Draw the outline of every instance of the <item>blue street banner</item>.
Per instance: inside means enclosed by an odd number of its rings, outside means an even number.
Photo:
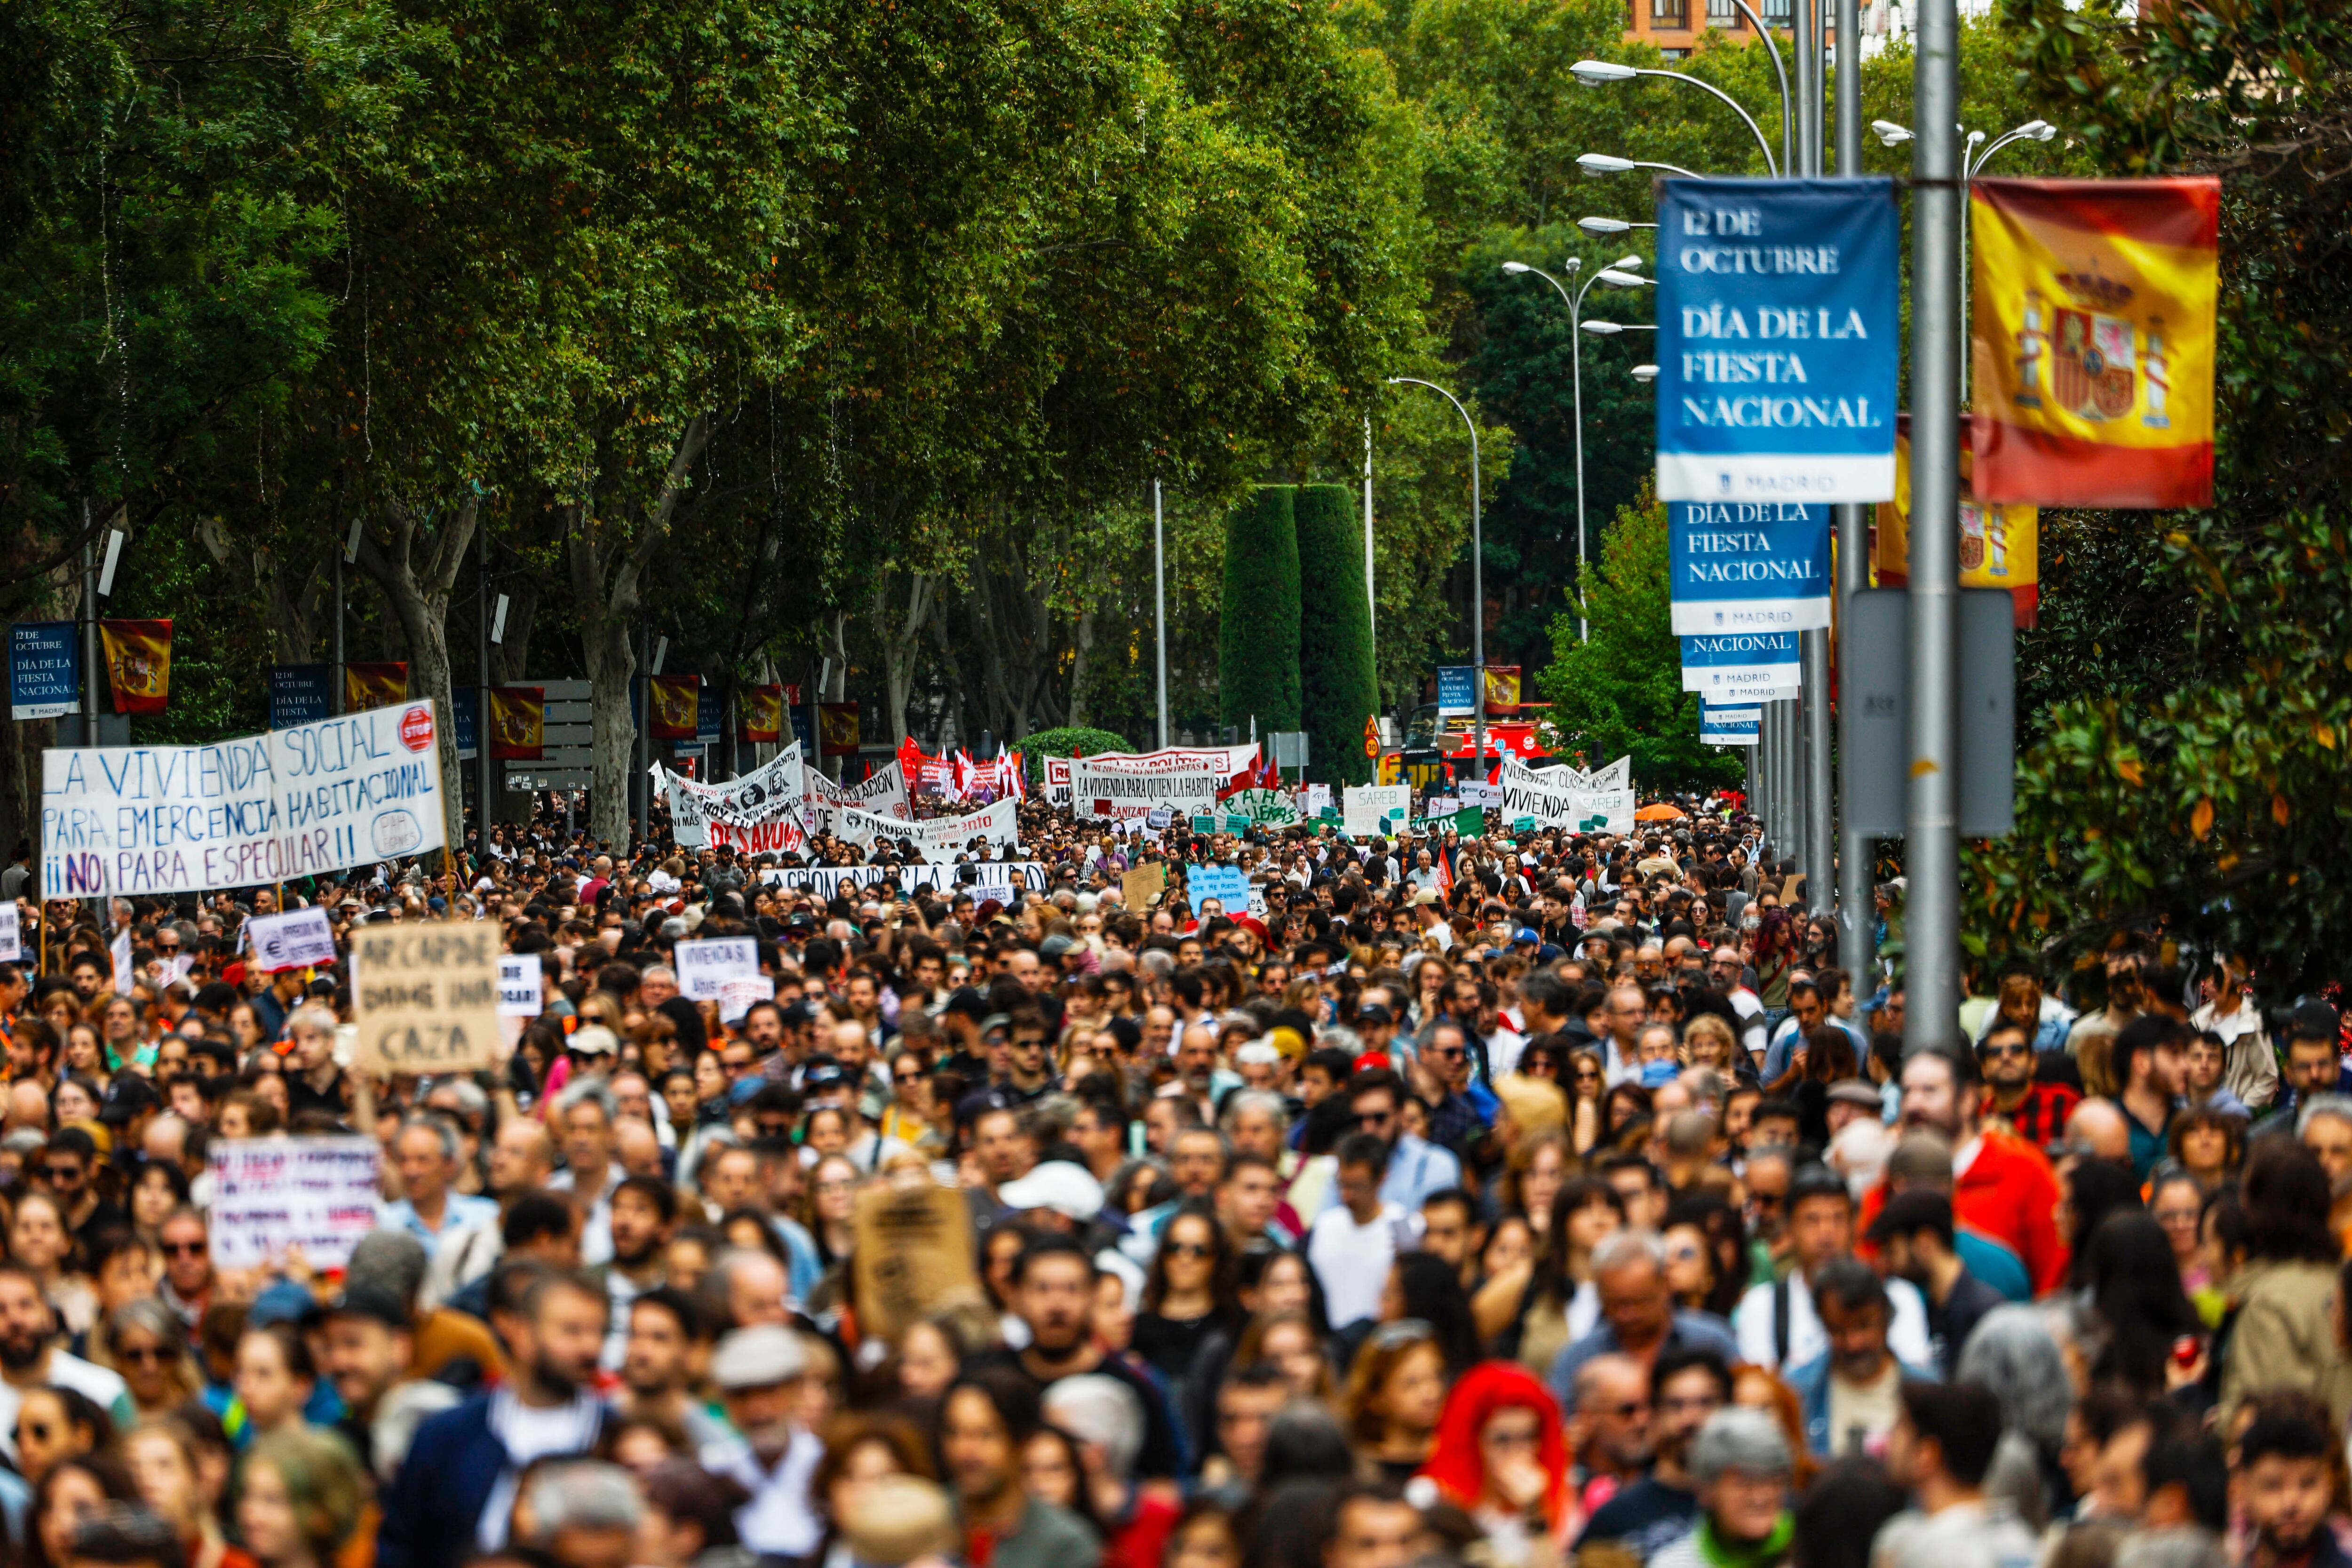
[[[478,754],[479,689],[471,686],[452,685],[452,725],[458,760],[472,761]]]
[[[1820,629],[1831,626],[1831,509],[1791,502],[1696,501],[1669,503],[1671,629],[1677,635],[1748,631]]]
[[[9,673],[10,717],[16,721],[80,713],[81,660],[77,625],[70,621],[11,624]]]
[[[1700,739],[1710,744],[1754,746],[1760,742],[1761,710],[1759,706],[1715,704],[1702,701]]]
[[[1774,688],[1797,688],[1801,684],[1798,634],[1791,632],[1685,636],[1680,638],[1682,659],[1682,689],[1723,702],[1738,697],[1756,700],[1755,693]]]
[[[1878,177],[1854,180],[1666,179],[1661,185],[1657,313],[1657,494],[1667,501],[1870,502],[1892,499],[1898,365],[1897,223],[1892,180]]]
[[[722,734],[723,703],[718,689],[706,680],[702,689],[701,699],[698,705],[698,712],[696,742],[707,748],[719,742]]]
[[[269,727],[274,730],[322,721],[331,717],[334,667],[329,664],[272,665],[268,690]]]
[[[1438,683],[1437,707],[1440,717],[1470,716],[1475,712],[1476,700],[1475,666],[1441,667],[1437,669]]]

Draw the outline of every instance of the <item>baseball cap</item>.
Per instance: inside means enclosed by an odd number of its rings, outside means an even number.
[[[1541,934],[1532,928],[1521,927],[1516,931],[1512,938],[1513,944],[1523,943],[1540,945],[1543,940]]]
[[[363,1284],[346,1288],[327,1303],[321,1314],[322,1318],[349,1316],[372,1320],[392,1329],[404,1331],[411,1326],[404,1303],[392,1290],[382,1287]]]
[[[154,1110],[159,1103],[155,1091],[147,1079],[136,1073],[126,1071],[117,1073],[110,1082],[99,1112],[100,1121],[110,1125],[126,1125],[140,1115]]]
[[[1081,1223],[1094,1219],[1100,1212],[1105,1200],[1102,1186],[1085,1168],[1062,1159],[1043,1162],[1026,1175],[998,1188],[998,1199],[1005,1207],[1016,1211],[1045,1209]]]
[[[582,1026],[572,1033],[566,1043],[567,1048],[572,1051],[591,1055],[617,1054],[619,1042],[617,1037],[610,1028],[601,1025],[591,1024]]]
[[[719,1341],[711,1360],[710,1376],[721,1390],[739,1390],[772,1387],[802,1376],[808,1365],[807,1352],[793,1331],[771,1322],[733,1331]]]

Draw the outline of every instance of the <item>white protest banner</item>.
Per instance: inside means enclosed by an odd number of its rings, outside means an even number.
[[[868,847],[879,839],[910,843],[924,860],[937,865],[952,861],[966,851],[970,839],[983,837],[992,851],[1013,843],[1018,836],[1016,802],[1007,797],[976,813],[909,823],[847,807],[841,810],[836,833],[845,842]]]
[[[501,955],[499,961],[498,1014],[504,1018],[538,1019],[545,1010],[543,996],[543,968],[538,954]]]
[[[680,994],[693,1002],[721,1000],[726,981],[759,977],[757,940],[748,937],[684,941],[675,945],[673,963]]]
[[[719,1013],[721,1023],[730,1026],[740,1023],[757,1002],[774,999],[776,983],[767,975],[738,976],[727,978],[720,984]]]
[[[105,897],[211,891],[321,875],[441,848],[446,837],[434,704],[423,700],[201,746],[54,748],[42,752],[41,888],[47,897]]]
[[[973,873],[995,885],[1010,885],[1024,890],[1044,891],[1050,886],[1045,866],[1037,862],[982,862],[975,864],[929,864],[895,868],[864,867],[765,868],[760,874],[767,885],[807,889],[824,901],[837,896],[856,897],[871,887],[895,884],[908,896],[921,889],[950,898],[971,889]]]
[[[1429,818],[1451,817],[1463,808],[1464,803],[1459,797],[1430,796],[1423,802],[1423,816]]]
[[[278,973],[291,969],[331,966],[337,959],[334,938],[326,910],[315,906],[276,916],[258,916],[250,921],[247,928],[257,965],[264,973]]]
[[[1342,827],[1351,838],[1391,834],[1404,826],[1411,811],[1412,785],[1404,784],[1387,785],[1345,786],[1342,801]]]
[[[871,778],[852,785],[838,785],[814,768],[805,768],[803,809],[808,829],[815,835],[838,835],[837,813],[844,809],[855,809],[901,821],[914,820],[901,764],[895,760]]]
[[[362,926],[352,936],[351,977],[361,1066],[390,1073],[442,1074],[486,1069],[493,1065],[493,1043],[502,1038],[498,1012],[499,930],[490,922],[420,922]]]
[[[1308,784],[1305,790],[1305,814],[1309,817],[1319,816],[1321,813],[1333,807],[1332,787],[1327,784]]]
[[[656,782],[666,785],[674,840],[681,847],[714,847],[713,825],[728,829],[717,840],[752,853],[797,849],[805,842],[798,809],[802,797],[803,767],[801,748],[796,741],[785,746],[775,758],[740,778],[719,784],[700,784],[680,777],[656,763],[653,769]],[[764,838],[791,842],[755,842]]]
[[[1136,772],[1116,764],[1119,759],[1079,758],[1071,770],[1072,810],[1080,818],[1119,820],[1150,817],[1154,811],[1166,810],[1180,817],[1213,813],[1218,795],[1232,775],[1221,773],[1218,767],[1196,765],[1187,770]]]
[[[1500,784],[1488,784],[1481,781],[1466,780],[1456,784],[1456,795],[1463,807],[1495,808],[1502,805],[1503,791]]]
[[[1294,798],[1288,792],[1270,789],[1250,789],[1236,792],[1220,805],[1224,812],[1248,816],[1255,823],[1279,826],[1296,823],[1301,819]]]
[[[207,1216],[211,1260],[216,1268],[244,1269],[281,1262],[291,1247],[299,1247],[309,1267],[322,1270],[344,1268],[357,1241],[377,1227],[379,1216],[379,1146],[373,1136],[214,1140],[208,1155],[213,1194]]]
[[[22,949],[19,919],[19,905],[12,900],[0,904],[0,962],[16,962],[22,958]]]
[[[1631,787],[1630,770],[1630,753],[1621,757],[1606,766],[1589,774],[1584,781],[1586,787],[1598,790],[1623,790]]]
[[[1106,752],[1077,759],[1047,756],[1042,759],[1047,802],[1059,805],[1070,805],[1076,768],[1080,765],[1093,769],[1097,775],[1114,773],[1135,775],[1196,773],[1216,773],[1221,785],[1257,763],[1259,748],[1253,743],[1230,747],[1171,748],[1143,753]]]
[[[126,925],[110,943],[113,992],[119,995],[129,995],[135,982],[131,930]]]
[[[1569,826],[1581,832],[1629,835],[1634,831],[1635,793],[1630,789],[1578,791],[1572,793]]]
[[[1565,826],[1572,824],[1576,796],[1583,792],[1585,773],[1570,766],[1537,770],[1507,754],[1502,760],[1500,812],[1507,822],[1529,817],[1545,826]]]

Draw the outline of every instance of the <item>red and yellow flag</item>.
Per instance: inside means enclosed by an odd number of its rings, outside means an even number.
[[[1972,353],[1977,494],[1988,501],[2139,509],[2203,507],[2211,505],[2220,181],[2203,176],[2128,181],[1990,179],[1973,182]]]
[[[505,687],[489,689],[490,754],[492,760],[534,762],[542,760],[544,722],[544,689],[540,687]]]
[[[173,623],[169,619],[143,620],[107,620],[100,621],[100,631],[116,712],[123,714],[161,713],[167,706]]]
[[[2016,627],[2034,627],[2038,618],[2038,508],[2032,505],[1984,503],[1972,493],[1973,459],[1970,432],[1965,424],[1960,431],[1959,543],[1960,585],[1965,588],[1999,587],[2011,592]],[[1897,416],[1895,500],[1877,504],[1873,538],[1872,578],[1875,586],[1906,586],[1908,563],[1910,415]]]
[[[357,712],[406,701],[408,691],[408,667],[404,661],[346,664],[345,668],[345,712]]]
[[[822,756],[855,755],[859,749],[861,733],[859,706],[856,701],[819,704],[820,749]]]
[[[1517,710],[1521,704],[1521,667],[1504,667],[1489,666],[1485,668],[1486,707],[1490,713],[1498,710]]]
[[[738,697],[738,739],[751,743],[773,742],[780,739],[782,724],[782,689],[779,684],[740,687]]]
[[[650,733],[653,739],[674,741],[694,741],[698,733],[699,677],[691,675],[671,677],[656,676],[648,679],[651,707]]]

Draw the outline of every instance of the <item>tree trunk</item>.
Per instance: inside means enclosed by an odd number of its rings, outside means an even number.
[[[509,602],[502,639],[491,651],[493,679],[500,685],[520,685],[530,679],[530,650],[541,588],[538,579],[526,574],[514,584],[509,594]]]
[[[583,631],[583,658],[592,688],[592,786],[589,830],[613,853],[624,854],[633,827],[628,806],[630,783],[635,765],[635,731],[632,714],[631,686],[636,668],[635,627],[627,619],[607,616],[592,632]]]
[[[1069,684],[1066,723],[1072,727],[1083,727],[1092,722],[1087,693],[1094,637],[1094,606],[1090,602],[1077,618]]]
[[[386,501],[382,508],[387,538],[379,541],[372,531],[362,530],[359,565],[383,591],[407,642],[411,697],[423,696],[436,703],[436,731],[445,802],[445,829],[451,856],[462,851],[465,841],[463,777],[457,753],[447,625],[455,584],[476,533],[478,500],[469,496],[436,527],[397,502]]]
[[[904,742],[908,735],[906,712],[923,629],[929,618],[939,579],[929,573],[886,574],[875,589],[872,603],[874,630],[883,654],[886,699],[894,745]],[[893,577],[903,577],[907,585],[903,610],[892,603]]]

